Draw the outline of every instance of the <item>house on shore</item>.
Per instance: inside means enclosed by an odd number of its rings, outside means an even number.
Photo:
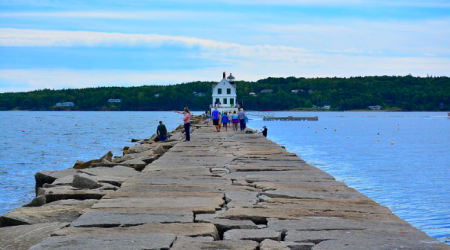
[[[114,99],[110,98],[108,101],[108,103],[121,103],[121,99]]]
[[[271,89],[263,89],[263,91],[262,89],[260,93],[263,94],[272,94],[274,91]]]
[[[376,106],[369,106],[368,108],[372,110],[382,110],[382,106],[378,105],[374,105]]]
[[[72,107],[76,105],[72,102],[59,102],[54,106],[61,107]]]
[[[317,106],[313,105],[313,108],[319,110],[329,110],[331,107],[331,105]]]

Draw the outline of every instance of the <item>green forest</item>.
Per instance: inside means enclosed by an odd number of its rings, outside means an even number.
[[[332,110],[365,110],[369,106],[380,105],[386,110],[427,111],[450,110],[450,77],[416,77],[409,76],[377,76],[338,78],[297,78],[293,77],[281,78],[271,77],[254,82],[242,81],[237,81],[237,102],[243,103],[245,110],[312,110],[319,106],[330,105]],[[109,110],[126,111],[179,110],[186,106],[193,110],[206,110],[212,101],[211,95],[213,82],[192,82],[165,86],[156,85],[152,86],[126,87],[103,87],[55,90],[45,89],[27,92],[13,93],[0,93],[0,110],[77,110],[86,111]],[[55,103],[74,102],[74,107],[58,107]],[[121,103],[109,103],[108,99],[121,99]],[[264,89],[271,89],[272,93],[261,94]],[[205,93],[200,95],[195,93]]]

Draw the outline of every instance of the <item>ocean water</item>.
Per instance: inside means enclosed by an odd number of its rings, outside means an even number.
[[[182,116],[173,112],[34,112],[22,111],[18,112],[2,111],[0,115],[0,143],[2,147],[0,151],[0,215],[19,207],[31,201],[35,196],[34,189],[35,185],[34,174],[42,170],[60,170],[72,167],[77,160],[86,161],[99,158],[110,151],[115,155],[121,156],[123,147],[136,144],[131,142],[131,138],[140,139],[150,138],[155,132],[159,121],[163,121],[169,131],[173,129],[182,123]]]
[[[260,130],[265,124],[268,129],[268,138],[286,147],[286,149],[297,154],[307,162],[331,174],[337,179],[358,190],[377,202],[390,208],[395,214],[431,236],[450,244],[450,119],[445,112],[276,112],[274,116],[318,116],[320,121],[263,121],[261,116],[251,116],[250,127]]]
[[[381,204],[387,206],[396,214],[433,237],[450,244],[450,120],[444,112],[277,112],[275,116],[319,116],[319,121],[312,122],[302,121],[291,122],[273,121],[263,121],[261,116],[250,115],[250,127],[260,129],[265,124],[268,128],[268,138],[287,148],[311,164],[327,172]],[[131,138],[141,139],[150,137],[156,130],[157,122],[162,119],[170,131],[181,123],[181,115],[170,112],[25,112],[0,112],[0,142],[3,147],[0,151],[0,215],[28,203],[34,196],[34,173],[43,170],[57,170],[69,168],[78,160],[86,161],[99,158],[110,150],[115,155],[120,155],[124,146],[133,145]]]

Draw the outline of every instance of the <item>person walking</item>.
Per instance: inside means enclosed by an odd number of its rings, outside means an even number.
[[[238,124],[239,122],[238,115],[235,110],[234,112],[233,110],[233,114],[231,116],[232,121],[233,131],[238,131]]]
[[[157,134],[159,137],[159,141],[163,142],[166,141],[167,137],[167,131],[166,127],[161,120],[160,122],[159,120],[159,124],[157,128]]]
[[[219,123],[219,112],[216,107],[213,112],[212,110],[212,114],[213,124],[215,126],[216,130],[216,132],[220,132]]]
[[[187,106],[186,108],[185,106],[184,111],[173,111],[176,113],[182,114],[184,115],[183,120],[184,124],[185,134],[186,138],[185,141],[190,141],[190,122],[191,114]]]
[[[227,113],[228,112],[224,112],[224,115],[222,117],[222,122],[223,126],[227,132],[227,125],[229,121],[229,119]]]
[[[208,127],[209,125],[210,120],[211,122],[211,116],[210,111],[207,111],[205,116],[206,120],[206,122],[205,122]]]
[[[244,108],[241,108],[238,114],[238,117],[240,125],[240,130],[243,131],[244,131],[245,127],[245,113],[243,109]]]

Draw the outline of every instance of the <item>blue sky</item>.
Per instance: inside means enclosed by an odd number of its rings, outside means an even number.
[[[73,0],[0,0],[0,92],[13,92],[49,88],[53,89],[104,86],[132,86],[181,83],[198,80],[219,81],[223,71],[231,72],[240,80],[256,80],[272,76],[320,77],[329,76],[401,75],[411,74],[417,76],[435,75],[440,76],[450,76],[450,2],[441,0],[420,1],[414,0],[379,0],[245,0],[194,0],[190,1],[172,0],[161,1],[139,0],[120,1],[116,0],[89,1]]]

